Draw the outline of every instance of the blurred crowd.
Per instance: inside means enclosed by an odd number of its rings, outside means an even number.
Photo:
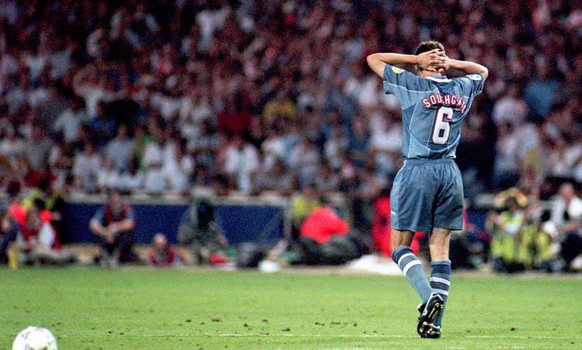
[[[48,182],[56,192],[98,193],[112,188],[128,193],[188,193],[193,186],[210,186],[222,195],[234,190],[249,195],[271,192],[288,195],[313,185],[320,194],[341,191],[351,199],[356,227],[366,218],[365,205],[382,192],[401,164],[401,109],[393,96],[383,94],[380,82],[366,66],[365,56],[378,50],[411,53],[421,40],[436,39],[446,46],[448,56],[483,63],[491,72],[485,88],[464,124],[463,138],[457,153],[468,198],[483,192],[493,192],[514,186],[527,189],[538,188],[541,200],[556,194],[559,185],[566,181],[580,185],[582,178],[582,4],[574,0],[505,1],[451,0],[443,1],[319,0],[214,0],[131,0],[120,2],[101,0],[0,0],[0,190],[15,181],[31,189]]]
[[[365,198],[373,195],[389,181],[402,162],[399,150],[401,139],[400,109],[394,98],[381,94],[381,84],[365,65],[365,55],[379,51],[412,52],[419,41],[432,38],[443,41],[449,56],[483,63],[492,71],[485,90],[465,124],[459,158],[469,196],[518,184],[541,186],[553,178],[582,181],[582,97],[580,90],[582,75],[582,5],[574,1],[428,1],[377,1],[371,0],[349,1],[201,1],[166,0],[117,2],[80,0],[28,1],[2,0],[0,6],[0,188],[15,179],[32,188],[47,177],[58,191],[100,192],[107,188],[152,193],[188,191],[192,186],[211,186],[253,194],[269,190],[287,194],[314,183],[320,192],[343,191]]]

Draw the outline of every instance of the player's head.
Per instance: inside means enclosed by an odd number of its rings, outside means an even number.
[[[436,49],[445,52],[445,48],[444,48],[443,44],[435,40],[427,40],[429,41],[424,41],[419,44],[415,51],[415,55],[418,55],[424,52],[427,52]],[[439,73],[443,74],[445,73],[444,69],[440,68],[441,69],[434,67],[429,67],[429,69],[424,69],[435,73]],[[416,67],[417,72],[423,71],[424,70],[417,66]]]

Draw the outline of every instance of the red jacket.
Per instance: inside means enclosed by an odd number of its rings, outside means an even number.
[[[176,253],[174,249],[169,245],[165,254],[161,254],[154,249],[150,250],[148,257],[150,264],[157,267],[172,266],[176,259]]]
[[[381,253],[387,257],[391,257],[391,249],[390,245],[391,235],[391,223],[390,216],[391,214],[389,197],[382,197],[377,199],[374,205],[375,215],[372,227],[372,237],[374,245]],[[417,254],[420,248],[420,241],[423,236],[423,232],[417,232],[414,237],[411,246],[412,251]]]
[[[349,232],[350,228],[347,222],[338,217],[332,209],[323,207],[318,207],[310,212],[300,227],[300,237],[310,238],[320,244],[326,243],[333,235],[345,235]]]

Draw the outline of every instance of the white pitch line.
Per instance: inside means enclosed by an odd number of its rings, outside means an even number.
[[[311,334],[253,334],[231,333],[205,333],[204,336],[213,337],[273,337],[271,338],[279,337],[291,337],[314,338],[324,338],[328,337],[337,338],[376,338],[399,339],[415,339],[419,337],[415,335],[406,336],[404,335],[390,335],[372,334],[350,335],[333,335]],[[466,338],[489,339],[546,339],[569,340],[578,340],[582,339],[582,336],[569,337],[565,336],[509,336],[467,335]],[[519,345],[517,348],[521,348]]]
[[[518,336],[520,335],[510,336],[499,336],[479,335],[468,335],[467,338],[471,338],[494,339],[563,339],[567,340],[582,339],[582,336],[566,337],[568,336]]]
[[[215,334],[209,333],[205,333],[204,336],[215,337],[292,337],[315,338],[322,338],[326,337],[335,338],[397,338],[401,339],[408,338],[415,339],[419,336],[389,335],[370,334],[354,335],[332,335],[310,334],[250,334],[228,333],[219,333]]]

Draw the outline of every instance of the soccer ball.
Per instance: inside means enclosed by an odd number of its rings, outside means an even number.
[[[20,332],[16,337],[13,343],[12,350],[57,350],[57,345],[56,340],[54,336],[48,329],[40,327],[30,326]]]

